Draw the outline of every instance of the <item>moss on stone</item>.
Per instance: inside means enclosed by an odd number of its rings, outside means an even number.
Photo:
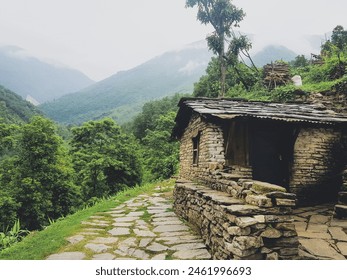
[[[268,183],[257,181],[253,181],[253,184],[251,189],[257,193],[267,193],[276,191],[279,192],[286,192],[286,189],[280,186]]]

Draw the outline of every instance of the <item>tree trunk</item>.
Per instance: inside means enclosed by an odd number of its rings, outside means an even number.
[[[226,86],[226,63],[224,58],[225,54],[225,49],[224,34],[220,34],[220,39],[221,49],[219,54],[220,68],[220,84],[221,82],[220,96],[218,97],[222,98],[225,96]]]

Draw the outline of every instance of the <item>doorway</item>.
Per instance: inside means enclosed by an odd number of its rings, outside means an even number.
[[[250,162],[252,167],[253,179],[278,185],[288,189],[289,185],[290,169],[293,159],[293,154],[294,144],[296,139],[295,132],[291,125],[283,123],[270,122],[264,121],[255,121],[251,127],[251,136],[250,147],[251,145]]]

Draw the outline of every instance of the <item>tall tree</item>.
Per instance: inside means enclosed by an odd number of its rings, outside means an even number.
[[[220,81],[221,87],[220,92],[220,96],[224,97],[226,89],[225,85],[226,75],[226,40],[233,37],[232,27],[237,27],[240,21],[242,21],[245,15],[242,9],[240,9],[233,5],[231,0],[186,0],[186,7],[192,7],[197,6],[198,8],[197,19],[203,24],[210,24],[214,27],[214,32],[206,37],[209,48],[218,56],[220,67]]]
[[[171,138],[171,135],[175,122],[176,113],[172,111],[161,115],[156,120],[153,129],[146,129],[146,135],[143,139],[143,155],[147,173],[145,174],[148,181],[160,179],[165,179],[169,178],[175,174],[178,168],[179,156],[179,143]]]
[[[72,182],[72,170],[67,153],[64,149],[62,143],[62,139],[56,134],[54,124],[49,120],[39,116],[33,118],[29,123],[22,126],[19,133],[15,149],[14,155],[2,162],[0,170],[2,176],[0,176],[0,186],[17,204],[17,215],[23,225],[29,229],[38,229],[48,223],[49,218],[55,219],[68,214],[72,212],[74,207],[78,205],[79,190]],[[12,199],[8,199],[6,203],[9,204]]]
[[[136,145],[135,141],[121,132],[120,127],[111,119],[104,119],[100,121],[90,121],[72,130],[73,137],[71,141],[73,161],[78,183],[82,186],[83,193],[86,200],[95,197],[101,197],[114,194],[126,186],[133,186],[141,182],[141,167],[136,150]]]

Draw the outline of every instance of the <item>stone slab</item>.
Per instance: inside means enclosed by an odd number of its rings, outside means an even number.
[[[347,242],[339,242],[336,244],[338,248],[342,255],[345,255],[343,256],[347,257]]]
[[[131,255],[131,256],[136,258],[139,259],[143,260],[147,260],[149,259],[149,255],[144,251],[140,249],[136,249]]]
[[[124,245],[130,247],[136,247],[137,245],[137,239],[135,237],[132,237],[128,238],[120,242],[120,245]]]
[[[115,257],[115,255],[108,253],[102,253],[104,254],[99,254],[93,255],[92,261],[93,260],[113,260]]]
[[[121,222],[118,222],[111,224],[116,227],[129,227],[133,226],[133,223],[129,223],[123,222],[125,223]]]
[[[172,216],[170,217],[163,217],[153,218],[153,222],[166,222],[173,221],[177,222],[175,221],[181,222],[181,220],[176,216]]]
[[[206,249],[206,248],[205,244],[201,243],[185,243],[183,244],[175,245],[170,248],[170,250],[178,251],[183,250],[191,250],[202,249]]]
[[[65,252],[63,253],[55,254],[51,255],[46,259],[48,260],[83,260],[85,258],[85,254],[81,252]]]
[[[331,219],[330,226],[336,226],[341,227],[347,229],[347,220],[333,219],[332,221]]]
[[[84,247],[96,253],[105,253],[110,247],[104,244],[97,244],[93,243],[89,243],[84,246]]]
[[[73,236],[69,237],[68,236],[67,241],[72,244],[76,244],[83,240],[84,240],[85,236],[81,235],[77,235]]]
[[[154,218],[165,217],[177,217],[175,213],[171,212],[164,212],[162,213],[154,214],[154,216],[153,214]]]
[[[166,258],[166,254],[164,253],[165,254],[161,254],[155,255],[154,258],[153,256],[151,260],[165,260]]]
[[[138,217],[136,216],[127,216],[129,217],[124,217],[116,218],[113,220],[117,223],[130,222],[132,222],[138,219]]]
[[[322,239],[329,240],[331,239],[331,235],[329,233],[323,232],[317,232],[305,231],[301,231],[297,230],[297,233],[299,237],[303,237],[311,239]]]
[[[179,220],[170,220],[172,221],[168,220],[170,221],[153,222],[152,223],[153,226],[158,226],[173,225],[180,225],[183,223]]]
[[[139,247],[147,247],[153,240],[153,238],[143,238],[140,240]]]
[[[166,237],[181,236],[182,234],[182,232],[180,231],[175,232],[177,231],[173,232],[162,232],[160,233],[160,237]]]
[[[98,222],[90,222],[85,221],[81,222],[81,224],[95,227],[100,227],[105,228],[103,227],[108,227],[109,225],[108,223]]]
[[[331,217],[330,216],[320,215],[312,215],[310,218],[309,222],[312,223],[322,224],[326,224],[329,220],[330,222]]]
[[[113,237],[99,237],[91,241],[92,243],[103,244],[113,244],[117,243],[118,239],[119,238]]]
[[[320,239],[300,239],[299,241],[302,247],[309,253],[316,256],[330,258],[330,259],[339,260],[344,260],[345,258],[344,256],[340,254],[330,246],[330,245],[327,241]]]
[[[134,211],[136,212],[131,212],[126,215],[128,217],[139,217],[143,215],[144,213],[144,211]]]
[[[135,230],[133,230],[136,235],[140,237],[155,237],[156,235],[156,234],[149,230],[133,229]]]
[[[205,249],[199,249],[195,250],[184,250],[178,251],[173,254],[173,258],[174,257],[178,259],[187,260],[198,259],[198,260],[207,259],[205,260],[211,259],[211,256],[209,252]]]
[[[130,230],[128,228],[124,228],[120,227],[121,228],[115,228],[111,230],[110,230],[107,232],[114,236],[130,235],[128,234],[130,234]]]
[[[307,228],[307,232],[308,231],[319,233],[324,233],[328,232],[328,226],[324,224],[321,224],[309,223]]]
[[[190,228],[185,225],[168,225],[164,226],[158,226],[153,229],[154,232],[161,232],[159,233],[168,232],[173,232],[184,231],[188,231],[189,229]]]
[[[340,241],[344,241],[347,242],[347,235],[343,230],[341,227],[329,227],[329,231],[333,239]]]
[[[156,242],[152,243],[150,246],[149,245],[146,249],[153,252],[162,252],[168,250],[168,247],[163,245]]]

